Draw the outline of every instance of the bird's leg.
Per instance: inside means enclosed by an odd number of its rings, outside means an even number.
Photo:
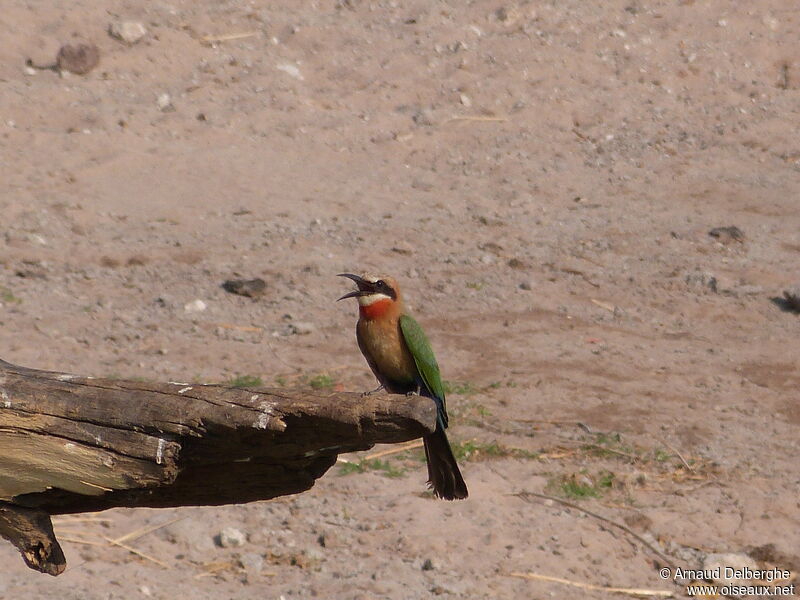
[[[384,384],[381,384],[376,388],[372,390],[361,393],[361,397],[367,397],[380,391],[384,389]]]
[[[416,395],[420,395],[421,390],[421,386],[417,384],[416,389],[417,390],[412,390],[406,393],[406,396],[409,397]]]

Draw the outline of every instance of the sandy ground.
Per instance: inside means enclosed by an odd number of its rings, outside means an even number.
[[[642,540],[683,567],[700,569],[708,552],[747,553],[781,567],[800,570],[798,317],[772,300],[800,279],[800,145],[800,11],[792,0],[766,0],[753,5],[722,1],[403,2],[352,0],[318,2],[177,0],[167,3],[5,1],[0,16],[0,304],[1,358],[30,367],[115,377],[220,382],[248,374],[271,386],[319,384],[360,391],[375,385],[354,341],[355,306],[333,301],[351,288],[333,275],[342,271],[379,271],[396,276],[432,340],[450,387],[451,431],[472,496],[462,503],[437,502],[424,493],[425,468],[416,449],[358,469],[336,466],[308,494],[245,506],[104,512],[94,521],[58,519],[70,569],[56,579],[27,570],[12,547],[0,544],[0,597],[119,598],[483,598],[610,597],[609,593],[511,576],[526,571],[590,584],[668,590],[682,596],[683,587],[658,577],[659,558]],[[25,61],[52,63],[60,45],[82,39],[98,44],[101,64],[84,76],[25,69]],[[236,276],[264,278],[267,293],[256,301],[227,293],[219,284]],[[117,19],[141,21],[149,34],[134,46],[110,38],[107,25]],[[180,519],[129,542],[145,559],[103,540]],[[214,539],[227,526],[247,535],[243,546],[222,548]],[[565,500],[627,527],[628,532],[568,506],[520,492],[540,493]],[[733,224],[745,235],[712,237],[710,229]],[[184,307],[199,298],[208,308],[195,313]],[[209,44],[202,36],[246,35]]]

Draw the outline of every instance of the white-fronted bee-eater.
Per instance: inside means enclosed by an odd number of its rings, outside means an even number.
[[[428,469],[428,483],[436,496],[447,500],[462,499],[468,497],[468,491],[445,433],[448,423],[444,390],[438,365],[429,341],[419,323],[406,312],[399,287],[392,277],[361,276],[347,273],[339,275],[351,279],[359,288],[343,296],[339,300],[352,297],[358,300],[360,314],[356,329],[358,345],[381,386],[389,392],[401,394],[418,393],[432,399],[437,405],[437,419],[435,432],[423,437]]]

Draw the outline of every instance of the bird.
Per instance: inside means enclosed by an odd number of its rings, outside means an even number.
[[[438,364],[428,339],[421,326],[406,310],[400,289],[395,279],[387,276],[361,276],[350,273],[342,273],[337,275],[352,280],[359,288],[337,299],[357,298],[359,308],[359,317],[356,329],[358,346],[380,385],[375,392],[382,388],[391,393],[404,394],[418,394],[432,399],[438,408],[435,431],[423,437],[428,470],[428,484],[436,497],[448,500],[468,498],[468,490],[458,466],[445,432],[448,424],[444,389]]]

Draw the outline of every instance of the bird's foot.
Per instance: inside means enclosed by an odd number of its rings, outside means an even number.
[[[406,397],[412,397],[410,396],[420,395],[421,390],[421,386],[417,386],[416,390],[413,390],[406,393]]]
[[[384,389],[384,385],[382,383],[381,385],[374,389],[369,391],[363,392],[362,392],[361,396],[362,398],[370,396]]]

